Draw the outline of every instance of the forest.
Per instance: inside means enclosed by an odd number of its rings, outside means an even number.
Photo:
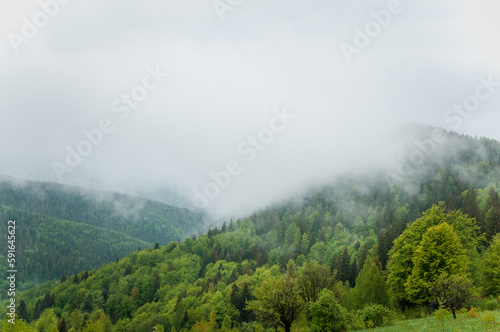
[[[34,286],[42,282],[98,267],[124,256],[140,248],[152,247],[155,243],[166,244],[174,240],[178,240],[192,234],[193,230],[203,227],[205,217],[201,213],[170,206],[157,202],[120,194],[99,192],[85,189],[51,183],[23,181],[3,176],[0,180],[0,231],[7,235],[7,220],[17,220],[19,276],[19,290]],[[6,298],[6,280],[1,279],[0,299]],[[5,259],[7,247],[3,245],[0,249],[0,258]],[[0,272],[6,271],[6,265],[1,264]]]
[[[447,152],[429,162],[424,172],[410,169],[398,179],[382,174],[347,176],[323,187],[312,190],[299,199],[290,199],[238,220],[227,220],[205,232],[164,244],[136,250],[123,258],[110,260],[104,266],[65,274],[19,293],[17,305],[18,322],[15,326],[4,321],[0,324],[1,331],[240,331],[349,331],[390,325],[400,321],[444,311],[453,317],[472,310],[500,308],[500,170],[499,159],[500,143],[489,139],[475,138],[449,133]],[[28,213],[17,210],[11,213]]]

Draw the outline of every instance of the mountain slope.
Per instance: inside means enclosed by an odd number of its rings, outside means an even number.
[[[173,240],[177,240],[191,234],[203,225],[204,218],[202,214],[182,208],[178,208],[144,199],[126,195],[95,191],[76,187],[59,185],[59,184],[20,180],[4,177],[0,181],[0,204],[60,219],[73,221],[117,231],[122,233],[148,242],[165,244]]]
[[[27,319],[36,321],[42,309],[54,309],[60,322],[63,317],[74,328],[79,314],[90,312],[89,322],[97,324],[101,317],[103,324],[113,324],[116,331],[151,331],[156,324],[164,325],[165,331],[216,330],[231,326],[242,332],[275,328],[276,320],[266,321],[265,315],[258,316],[258,306],[246,306],[262,294],[257,291],[265,282],[280,280],[283,274],[288,273],[296,284],[305,276],[312,279],[311,269],[315,267],[329,279],[324,285],[332,291],[339,303],[356,317],[357,311],[366,304],[356,293],[374,293],[361,288],[363,276],[374,275],[381,285],[376,291],[386,289],[385,277],[389,250],[403,230],[437,202],[447,211],[456,209],[473,216],[489,240],[500,230],[500,216],[495,209],[495,199],[498,195],[500,176],[497,153],[500,143],[490,140],[448,134],[448,141],[426,166],[426,170],[406,169],[404,174],[396,179],[386,174],[367,174],[363,176],[347,177],[313,190],[304,197],[279,204],[254,214],[245,219],[227,223],[196,238],[187,238],[182,243],[172,242],[155,250],[151,248],[130,254],[124,258],[91,272],[88,278],[81,272],[65,281],[34,288],[22,293],[19,299],[27,304]],[[481,264],[485,256],[481,250],[474,259],[474,268],[470,276],[479,287],[483,281]],[[307,331],[311,324],[304,310],[295,320],[293,330]],[[363,328],[363,318],[350,322],[349,328]],[[396,307],[391,300],[382,303],[394,309],[404,310],[404,306]],[[43,301],[47,296],[55,301]]]
[[[63,275],[68,275],[85,270],[89,270],[126,255],[140,247],[145,248],[153,244],[114,231],[80,223],[53,218],[6,206],[0,206],[0,230],[3,234],[7,234],[7,221],[16,220],[16,262],[18,285],[25,287],[38,281],[59,278]],[[5,261],[7,246],[0,248],[0,260]],[[0,273],[5,274],[7,266],[3,263],[0,267]],[[6,287],[2,287],[2,297],[6,296]]]

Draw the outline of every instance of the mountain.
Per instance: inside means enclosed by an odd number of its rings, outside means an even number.
[[[207,232],[162,246],[134,252],[101,268],[76,273],[64,280],[35,287],[21,293],[18,299],[22,318],[38,329],[64,323],[78,331],[86,324],[84,331],[152,331],[154,327],[168,331],[252,331],[269,329],[298,330],[353,330],[388,324],[395,316],[410,317],[420,310],[432,311],[437,302],[418,302],[395,295],[390,291],[394,285],[387,276],[394,275],[398,255],[418,252],[421,260],[441,250],[440,243],[448,243],[456,250],[444,252],[452,263],[455,256],[460,258],[463,275],[457,275],[457,279],[476,285],[482,298],[475,299],[474,307],[481,306],[488,296],[500,296],[500,289],[490,275],[500,268],[494,255],[500,255],[500,199],[498,191],[500,179],[500,166],[498,162],[499,142],[483,138],[475,138],[444,132],[446,140],[434,141],[434,147],[427,139],[433,135],[434,128],[422,127],[408,140],[408,155],[403,157],[411,164],[403,164],[399,171],[350,175],[311,191],[304,196],[291,199],[253,214],[242,220],[228,221]],[[429,254],[418,242],[423,238],[435,247]],[[415,150],[423,155],[423,167],[416,166]],[[413,238],[417,243],[401,243],[406,238]],[[412,270],[411,261],[407,261],[406,273]],[[431,240],[438,234],[440,241]],[[396,252],[402,246],[405,252]]]
[[[153,246],[151,242],[143,241],[112,230],[76,222],[54,218],[35,213],[6,206],[0,206],[0,221],[5,232],[8,220],[16,220],[16,250],[17,274],[18,280],[22,281],[23,289],[40,281],[52,279],[101,266],[108,262],[124,256],[135,250]],[[0,273],[7,274],[7,265],[3,264],[0,267]],[[7,296],[6,291],[8,287],[2,287],[2,299]],[[1,251],[0,260],[6,261],[6,253]]]
[[[19,265],[19,285],[24,287],[30,284],[52,279],[97,267],[123,256],[139,248],[153,247],[155,243],[166,244],[174,240],[179,240],[190,235],[196,230],[202,228],[206,218],[200,213],[140,198],[120,194],[94,191],[76,187],[1,177],[0,182],[0,232],[7,235],[7,221],[16,220],[17,245],[16,252]],[[0,257],[7,257],[7,247],[3,246],[0,250]],[[1,296],[5,297],[5,288],[2,288]]]
[[[204,223],[204,215],[184,208],[178,208],[161,203],[128,195],[90,190],[82,188],[51,183],[30,181],[3,177],[0,181],[0,204],[60,219],[73,221],[116,231],[148,242],[165,244],[173,240],[177,240],[191,234]]]

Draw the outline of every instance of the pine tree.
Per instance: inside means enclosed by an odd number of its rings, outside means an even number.
[[[341,258],[340,266],[340,270],[338,274],[340,280],[345,283],[349,280],[350,270],[350,258],[349,256],[347,247],[344,247],[344,249]]]
[[[357,260],[355,257],[349,269],[349,276],[348,280],[351,287],[354,287],[356,282],[356,280],[358,273],[357,265]]]
[[[42,305],[42,303],[39,298],[36,303],[33,316],[33,320],[37,320],[40,316],[43,310]]]
[[[67,332],[68,330],[67,322],[66,321],[65,317],[62,317],[59,321],[57,328],[59,332]]]
[[[42,303],[42,311],[46,309],[51,307],[51,297],[49,293],[46,293],[46,294]]]
[[[92,298],[90,294],[89,293],[85,300],[83,307],[83,309],[84,311],[89,313],[92,312]]]
[[[18,314],[19,318],[24,320],[24,321],[28,322],[28,310],[26,304],[24,300],[21,300],[19,304],[18,310]]]
[[[472,218],[476,218],[476,222],[478,220],[479,216],[479,210],[477,204],[477,190],[474,188],[470,188],[472,189],[467,190],[464,200],[463,208],[463,212]]]
[[[249,310],[247,310],[247,303],[253,299],[252,293],[250,291],[249,284],[247,281],[243,286],[240,297],[239,298],[239,303],[238,308],[241,308],[240,313],[240,317],[242,322],[248,322],[254,319],[254,315],[253,311]]]
[[[149,302],[153,302],[154,298],[154,297],[159,289],[160,289],[160,279],[158,274],[156,274],[154,281],[153,286],[150,291],[149,296]]]
[[[379,235],[378,244],[378,248],[377,253],[383,269],[385,269],[386,268],[389,257],[390,245],[390,234],[388,231],[384,231]],[[366,253],[367,255],[368,253],[368,249]]]
[[[500,232],[500,199],[498,193],[492,188],[490,189],[495,192],[493,194],[490,190],[491,207],[486,214],[484,222],[486,230],[487,240],[491,240],[496,234]]]
[[[236,283],[233,283],[231,292],[230,297],[230,304],[238,310],[240,310],[239,305],[239,288]]]
[[[366,243],[365,243],[363,247],[362,251],[360,254],[358,265],[358,271],[361,271],[368,256],[368,247]]]

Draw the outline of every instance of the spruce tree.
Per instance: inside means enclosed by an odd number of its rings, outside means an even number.
[[[37,320],[40,316],[43,310],[42,305],[42,303],[39,298],[36,303],[33,316],[33,320]]]
[[[490,195],[491,199],[491,207],[486,214],[484,222],[486,230],[487,240],[491,240],[496,234],[500,232],[500,199],[498,194],[493,188],[491,189],[495,192]]]
[[[24,321],[28,322],[28,312],[26,304],[24,300],[21,300],[19,304],[18,310],[18,314],[19,318],[24,320]]]

